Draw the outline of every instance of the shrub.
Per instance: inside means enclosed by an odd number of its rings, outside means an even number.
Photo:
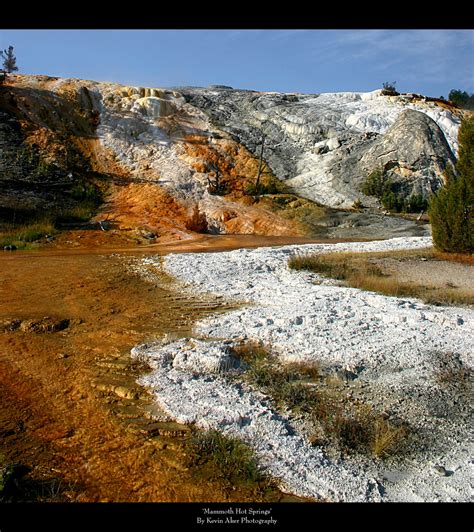
[[[383,85],[383,89],[391,91],[395,91],[396,89],[396,82],[394,81],[392,82],[384,82]]]
[[[412,194],[406,202],[405,210],[408,212],[421,212],[426,210],[428,206],[428,201],[423,195],[419,194]]]
[[[194,205],[193,209],[186,221],[186,229],[199,233],[204,233],[208,232],[208,225],[207,218],[204,212],[200,212],[198,205]]]
[[[395,96],[399,94],[396,90],[396,82],[394,81],[392,82],[385,82],[383,83],[383,87],[382,94],[384,95]]]
[[[71,194],[72,198],[81,201],[85,201],[93,203],[100,203],[103,199],[102,191],[96,186],[90,183],[80,183],[71,188]]]
[[[428,203],[422,194],[413,194],[408,197],[406,195],[395,190],[395,185],[384,173],[383,169],[379,168],[372,171],[367,177],[361,187],[361,191],[366,195],[377,197],[385,208],[390,211],[401,212],[419,212],[426,210]]]
[[[453,175],[448,180],[447,184],[439,190],[437,194],[432,197],[429,210],[434,246],[443,251],[449,252],[474,253],[474,233],[472,217],[472,187],[470,187],[467,180],[462,177],[456,177]]]
[[[361,191],[368,196],[374,196],[380,199],[385,193],[390,191],[390,183],[386,180],[382,167],[374,170],[369,174],[364,182],[361,187]]]
[[[232,481],[259,482],[265,479],[259,468],[253,452],[246,444],[237,439],[228,437],[216,430],[210,430],[206,432],[198,434],[189,441],[189,448],[191,456],[191,463],[198,464],[205,462],[212,462],[219,470],[223,476]]]
[[[401,212],[404,208],[405,204],[403,198],[392,190],[390,190],[385,192],[381,198],[382,205],[389,211]]]

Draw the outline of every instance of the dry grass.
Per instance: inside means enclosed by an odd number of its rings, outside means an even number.
[[[284,367],[287,372],[299,375],[301,379],[302,378],[308,379],[314,381],[322,378],[320,365],[316,361],[306,362],[300,361],[295,362],[286,363]]]
[[[472,390],[472,386],[474,382],[474,372],[462,362],[460,355],[452,352],[433,352],[432,356],[435,361],[437,361],[437,368],[434,374],[435,381],[441,388],[453,391],[464,392]]]
[[[377,418],[374,423],[374,430],[372,451],[374,456],[378,458],[382,458],[391,454],[400,446],[407,434],[407,429],[402,426],[395,426],[388,421],[382,418]]]
[[[432,257],[441,260],[450,262],[454,262],[463,264],[474,265],[474,255],[463,254],[459,253],[449,253],[440,251],[432,250]]]
[[[44,219],[19,225],[7,224],[3,224],[0,230],[0,248],[3,248],[4,246],[13,245],[20,249],[26,248],[29,244],[38,240],[47,235],[51,235],[57,232],[55,229],[54,224],[48,217]]]
[[[466,264],[471,264],[472,257],[439,253],[432,250],[423,250],[413,251],[405,251],[370,253],[334,253],[318,255],[295,255],[290,258],[288,264],[290,268],[297,270],[308,270],[336,280],[343,281],[352,287],[383,294],[388,296],[420,298],[427,303],[438,305],[474,305],[474,298],[471,292],[457,289],[452,285],[444,287],[439,287],[403,282],[395,276],[387,274],[377,263],[386,258],[394,258],[400,261],[421,259],[425,260],[434,259],[444,260],[444,256],[449,256],[449,260]]]
[[[245,343],[236,348],[235,355],[241,358],[246,368],[244,379],[269,396],[277,408],[288,409],[304,418],[309,428],[309,441],[314,445],[331,447],[347,453],[353,452],[372,455],[378,458],[383,458],[401,450],[401,444],[408,431],[405,427],[397,427],[391,422],[384,420],[369,404],[349,398],[339,380],[330,375],[325,376],[317,363],[308,363],[304,362],[281,364],[269,349],[254,343]]]

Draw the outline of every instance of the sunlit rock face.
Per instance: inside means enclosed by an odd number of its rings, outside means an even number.
[[[402,112],[394,123],[384,135],[380,136],[361,158],[359,166],[362,175],[377,166],[382,168],[392,181],[397,182],[409,192],[420,194],[435,191],[442,183],[442,175],[448,162],[455,164],[455,158],[442,131],[433,119],[421,112],[408,109]]]
[[[265,157],[273,171],[300,195],[329,206],[348,207],[360,196],[360,184],[372,170],[379,166],[386,166],[395,180],[401,182],[408,193],[427,193],[437,188],[442,181],[442,174],[457,148],[457,131],[461,120],[450,110],[430,102],[399,96],[383,96],[380,90],[368,93],[332,93],[316,95],[263,93],[225,89],[194,89],[180,89],[187,101],[204,111],[214,125],[231,134],[239,142],[257,152],[263,135],[265,139]]]
[[[224,86],[167,88],[127,87],[119,84],[38,76],[10,76],[0,95],[0,178],[5,184],[0,203],[21,202],[35,206],[39,198],[47,209],[61,191],[61,202],[67,201],[76,182],[99,175],[126,188],[116,189],[109,202],[112,211],[120,204],[120,218],[133,210],[133,223],[157,225],[166,220],[170,228],[177,221],[177,231],[236,232],[266,234],[299,234],[298,221],[282,215],[259,199],[250,198],[246,191],[256,180],[263,141],[264,179],[275,179],[285,183],[287,191],[329,207],[350,208],[359,197],[366,206],[377,206],[376,199],[362,196],[361,185],[371,171],[380,168],[402,193],[428,195],[441,185],[446,165],[454,161],[461,113],[448,104],[412,95],[387,96],[378,91],[367,93],[289,94],[238,90]],[[217,179],[224,185],[216,192]]]

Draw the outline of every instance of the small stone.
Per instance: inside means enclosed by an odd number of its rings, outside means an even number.
[[[20,321],[22,320],[12,319],[14,320],[9,319],[11,320],[7,320],[0,322],[0,331],[4,330],[2,331],[8,332],[17,330],[20,326],[22,322]]]
[[[357,374],[349,370],[345,369],[342,369],[338,371],[337,370],[336,374],[341,380],[346,381],[352,381],[358,378]]]
[[[151,425],[157,430],[160,436],[171,437],[182,437],[190,433],[191,429],[188,425],[184,425],[180,423],[174,422],[158,422]]]
[[[127,399],[138,400],[140,395],[139,390],[125,386],[116,386],[113,391],[116,395],[122,398]]]
[[[138,418],[143,419],[141,410],[138,406],[134,404],[128,405],[120,405],[114,408],[112,412],[120,418],[125,419],[136,419]]]
[[[439,465],[435,465],[434,468],[437,473],[441,476],[444,477],[448,476],[448,472],[447,471],[444,467]]]
[[[166,413],[160,406],[154,403],[147,405],[143,406],[142,411],[143,409],[143,415],[147,418],[151,420],[164,421],[168,421],[170,417]]]
[[[70,320],[66,319],[59,320],[48,317],[45,317],[41,319],[32,319],[21,322],[20,329],[22,332],[29,333],[48,333],[61,331],[69,327]]]

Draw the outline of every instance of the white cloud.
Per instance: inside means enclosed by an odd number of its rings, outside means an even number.
[[[319,36],[318,40],[313,49],[313,55],[319,63],[345,63],[364,62],[372,72],[389,73],[395,71],[405,74],[407,82],[422,78],[425,81],[449,81],[449,77],[455,74],[458,81],[461,77],[471,87],[474,83],[474,30],[422,30],[330,30]]]

